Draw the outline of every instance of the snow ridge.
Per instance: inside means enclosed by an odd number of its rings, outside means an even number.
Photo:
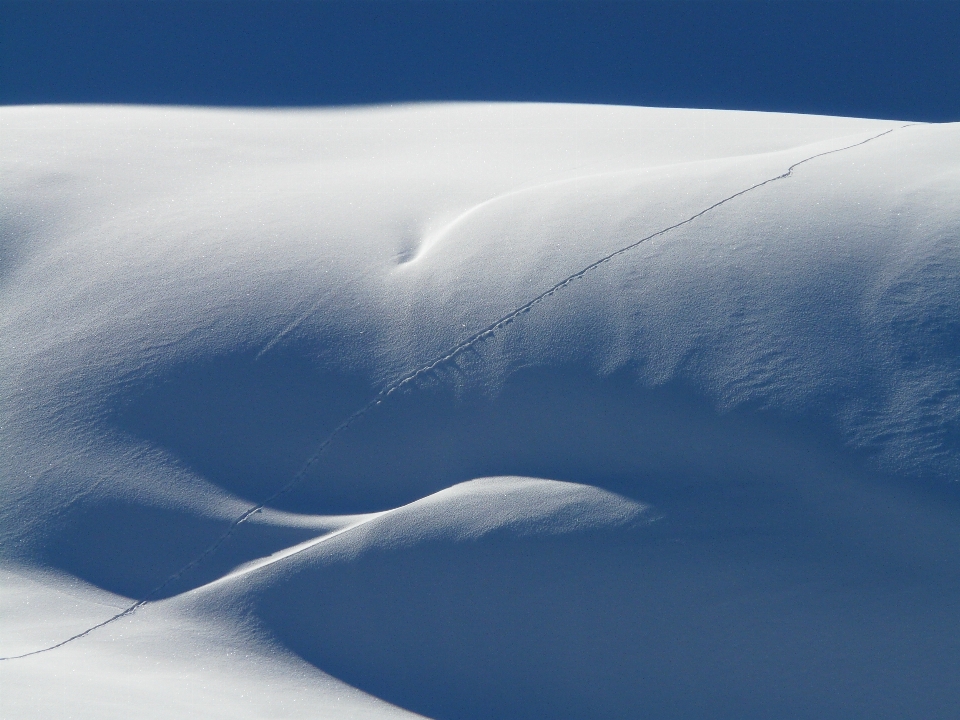
[[[373,398],[342,421],[317,447],[301,468],[287,483],[255,505],[245,511],[231,523],[227,530],[204,551],[140,599],[115,615],[51,646],[14,656],[0,657],[0,661],[21,659],[54,650],[86,636],[103,627],[132,614],[151,601],[172,583],[217,551],[231,536],[236,527],[269,504],[291,491],[303,481],[307,474],[337,437],[390,396],[436,368],[449,362],[495,333],[575,281],[581,279],[597,268],[649,241],[691,223],[725,204],[767,185],[791,177],[796,168],[819,158],[862,146],[894,132],[918,124],[909,123],[896,128],[889,129],[852,144],[818,153],[793,163],[783,173],[754,184],[718,201],[683,220],[645,236],[602,257],[559,281],[538,295],[449,349],[430,362],[412,371],[380,390]],[[293,322],[259,352],[257,359],[268,351],[306,317],[309,311]],[[326,535],[305,544],[311,546],[327,537]]]

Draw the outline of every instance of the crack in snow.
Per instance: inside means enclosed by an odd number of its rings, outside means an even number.
[[[297,473],[283,486],[235,519],[221,537],[193,560],[189,562],[146,595],[119,613],[79,633],[48,647],[13,656],[1,657],[0,661],[20,659],[57,649],[69,643],[82,638],[107,625],[130,615],[153,599],[172,583],[217,551],[239,525],[252,515],[298,486],[334,440],[357,421],[393,394],[438,367],[449,362],[496,332],[575,281],[581,279],[588,273],[646,242],[686,225],[739,197],[772,183],[791,177],[795,169],[804,164],[825,156],[838,153],[864,145],[894,132],[918,124],[909,123],[898,127],[889,129],[853,144],[815,154],[790,165],[783,173],[757,183],[720,200],[683,220],[661,229],[614,251],[600,258],[558,282],[548,289],[451,348],[437,358],[402,377],[381,390],[369,401],[346,418],[323,440]],[[286,328],[260,351],[257,358],[267,352],[285,335],[296,327],[308,315],[308,311]],[[320,542],[321,537],[310,542]]]

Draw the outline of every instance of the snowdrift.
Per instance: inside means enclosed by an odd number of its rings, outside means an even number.
[[[404,717],[459,718],[949,718],[960,702],[960,258],[960,127],[738,112],[580,106],[469,104],[319,111],[251,111],[101,107],[19,107],[0,110],[0,452],[1,710],[4,717]]]

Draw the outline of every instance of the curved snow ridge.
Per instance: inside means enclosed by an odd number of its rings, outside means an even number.
[[[655,522],[659,517],[649,506],[594,486],[555,480],[514,476],[477,478],[460,483],[398,508],[362,516],[348,525],[239,567],[225,576],[190,592],[201,593],[242,577],[283,566],[292,558],[307,562],[320,556],[345,560],[376,548],[407,548],[429,541],[470,542],[492,534],[528,537],[640,526]]]
[[[576,227],[575,215],[584,216],[579,229],[600,237],[611,235],[609,223],[621,223],[638,210],[635,199],[638,194],[648,196],[658,205],[667,201],[685,206],[703,199],[691,196],[696,185],[709,204],[725,197],[725,187],[751,185],[769,178],[770,170],[778,163],[788,164],[791,169],[812,159],[855,147],[907,125],[882,132],[859,133],[763,152],[752,152],[700,160],[592,172],[517,187],[470,206],[436,228],[427,228],[414,248],[401,255],[393,272],[409,272],[423,262],[432,251],[457,237],[456,258],[461,263],[476,250],[464,244],[502,243],[505,229],[516,223],[518,218],[533,215],[541,225],[547,219],[562,227],[562,234],[569,235],[572,227]]]

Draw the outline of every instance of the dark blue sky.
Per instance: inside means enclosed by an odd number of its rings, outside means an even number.
[[[532,100],[771,110],[919,120],[960,120],[960,1],[817,2],[732,0],[721,2],[593,2],[365,1],[126,0],[118,2],[0,1],[0,103],[100,102],[265,106],[332,105],[431,100]]]

